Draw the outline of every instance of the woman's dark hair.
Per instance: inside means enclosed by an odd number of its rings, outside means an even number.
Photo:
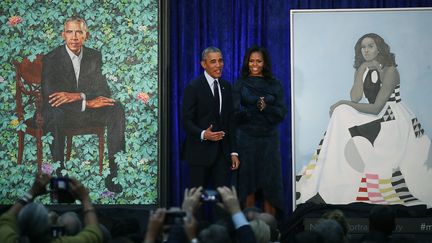
[[[273,77],[271,69],[271,63],[269,55],[266,49],[262,47],[256,46],[252,46],[247,50],[245,54],[241,71],[240,75],[243,79],[249,76],[249,60],[252,53],[257,52],[261,54],[263,58],[264,63],[263,70],[263,76],[267,78],[271,78]]]
[[[379,52],[376,58],[378,62],[384,66],[394,66],[396,67],[397,65],[395,61],[395,54],[390,52],[390,48],[388,44],[385,42],[383,38],[378,35],[374,33],[369,33],[364,35],[359,39],[355,45],[355,59],[353,67],[357,69],[365,60],[362,54],[361,49],[361,44],[364,38],[372,38],[374,41],[377,47]]]

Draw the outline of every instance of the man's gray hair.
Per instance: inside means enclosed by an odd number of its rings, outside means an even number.
[[[226,227],[221,225],[215,224],[211,225],[205,229],[204,229],[199,233],[198,238],[199,242],[214,243],[229,243],[233,242],[231,241],[229,233]]]
[[[64,22],[64,28],[65,28],[67,23],[72,22],[76,22],[81,23],[84,31],[87,32],[88,32],[88,27],[85,20],[82,18],[77,16],[73,16],[69,18]]]
[[[317,233],[323,238],[324,242],[344,242],[344,235],[342,227],[336,220],[332,219],[320,219],[313,229],[313,231]]]
[[[202,61],[204,61],[209,53],[222,53],[220,49],[216,47],[212,46],[210,46],[203,50],[201,58]]]
[[[82,229],[82,224],[78,216],[75,212],[66,212],[59,216],[59,218],[57,220],[57,224],[65,227],[65,234],[71,236],[78,234]]]
[[[34,203],[29,203],[21,209],[17,217],[17,223],[19,227],[21,234],[27,236],[31,238],[36,237],[40,237],[47,233],[49,228],[50,228],[50,224],[48,215],[48,211],[42,204]]]
[[[259,219],[255,219],[255,220],[250,221],[250,227],[251,227],[256,239],[256,242],[259,243],[266,243],[270,242],[271,234],[269,225],[266,224],[263,220]]]

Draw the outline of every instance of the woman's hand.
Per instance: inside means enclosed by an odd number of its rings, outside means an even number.
[[[383,67],[383,65],[376,60],[371,60],[373,61],[366,62],[363,64],[367,65],[365,66],[371,70],[375,70],[382,71]]]
[[[257,102],[257,109],[258,107],[259,111],[263,111],[265,109],[266,105],[266,103],[264,99],[266,97],[259,97],[259,100]]]

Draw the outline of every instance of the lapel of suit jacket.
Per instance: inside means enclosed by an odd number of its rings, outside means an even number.
[[[219,78],[219,83],[222,100],[221,103],[222,103],[220,115],[221,115],[221,117],[224,112],[227,99],[226,97],[227,95],[225,87],[225,82],[220,79]]]
[[[86,47],[85,49],[84,45],[82,48],[83,54],[80,67],[80,74],[78,80],[78,86],[83,85],[86,81],[88,82],[89,80],[85,80],[81,77],[85,77],[88,71],[91,66],[91,58],[90,53]]]
[[[73,85],[74,85],[73,87],[77,88],[77,82],[74,71],[72,62],[70,57],[66,50],[66,48],[67,47],[63,46],[61,54],[62,54],[61,63],[61,64],[63,67],[62,71],[63,70],[65,70],[64,76],[67,81],[65,82],[74,82]]]
[[[213,93],[210,86],[209,85],[207,80],[204,74],[203,76],[202,74],[201,79],[201,84],[202,88],[198,90],[202,90],[202,91],[207,93],[207,97],[209,97],[209,99],[208,99],[210,104],[213,104],[214,100]]]
[[[206,95],[208,98],[208,103],[206,104],[202,104],[207,106],[214,112],[216,112],[214,108],[216,106],[215,102],[216,102],[214,97],[212,89],[213,87],[209,85],[209,84],[204,74],[203,73],[201,80],[202,89],[198,89],[201,90],[206,90],[207,95]],[[222,92],[222,85],[221,83],[219,78],[218,81],[221,88],[219,92]],[[219,118],[220,120],[220,115],[215,113],[215,116]],[[221,93],[222,99],[222,103],[223,103],[223,93]],[[223,104],[222,104],[222,108],[223,108]],[[221,110],[222,112],[222,109]]]

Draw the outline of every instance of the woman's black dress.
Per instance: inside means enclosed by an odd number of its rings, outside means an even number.
[[[233,90],[233,94],[237,132],[236,136],[240,162],[239,174],[237,186],[240,200],[244,205],[247,195],[255,192],[261,190],[265,199],[269,201],[273,206],[279,210],[283,209],[283,191],[281,173],[280,140],[279,135],[279,125],[283,120],[287,112],[284,99],[283,87],[279,81],[271,78],[257,77],[249,77],[245,79],[239,79],[234,86]],[[264,97],[266,105],[265,109],[261,112],[257,107],[257,103],[260,97]]]

